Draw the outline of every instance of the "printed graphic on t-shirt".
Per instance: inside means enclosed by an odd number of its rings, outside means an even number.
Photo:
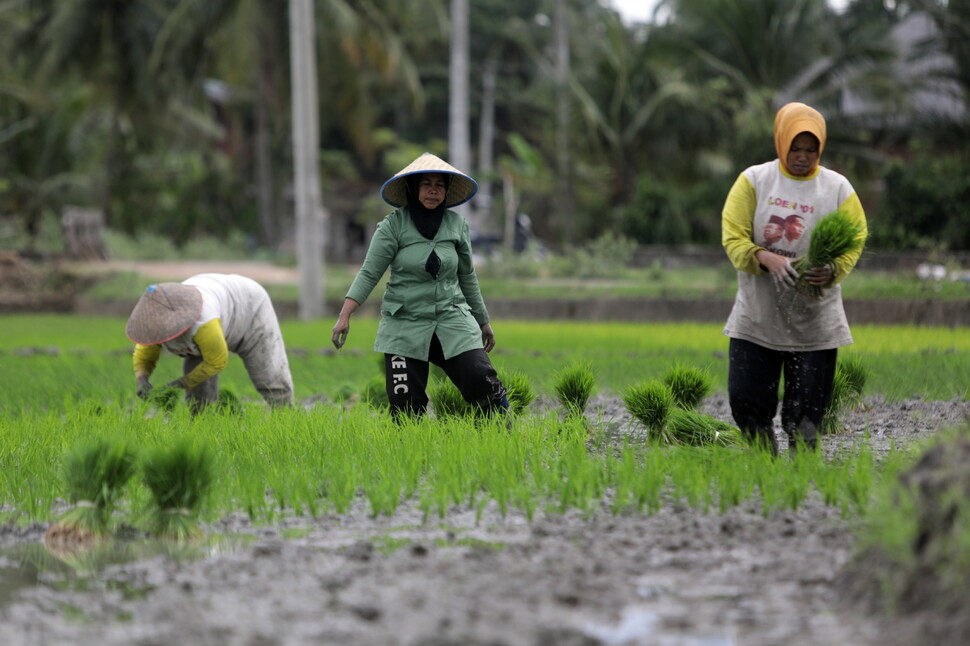
[[[790,202],[779,198],[770,198],[767,219],[761,231],[755,233],[755,243],[764,248],[779,255],[791,258],[798,257],[804,250],[804,244],[803,235],[806,229],[806,216],[814,212],[814,207]],[[800,211],[796,213],[786,212],[788,209]]]

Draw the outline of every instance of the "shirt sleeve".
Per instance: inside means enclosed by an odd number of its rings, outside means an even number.
[[[835,285],[842,281],[852,270],[861,256],[864,244],[868,235],[867,222],[863,207],[857,193],[853,192],[839,207],[839,210],[847,214],[854,224],[859,225],[860,231],[855,238],[861,243],[858,249],[836,258],[833,264],[833,277],[830,284]]]
[[[203,361],[184,377],[186,388],[194,388],[208,379],[224,370],[228,362],[228,348],[220,319],[213,319],[201,325],[193,337],[193,341],[199,349]]]
[[[133,365],[135,377],[150,376],[154,371],[161,352],[161,346],[157,345],[146,345],[136,344],[133,353]]]
[[[754,254],[763,248],[754,244],[752,231],[756,201],[756,195],[754,187],[745,175],[741,173],[728,193],[722,213],[722,244],[731,262],[738,270],[757,275],[764,273]]]
[[[457,277],[460,289],[471,310],[472,315],[480,326],[489,322],[489,316],[481,292],[474,266],[468,222],[464,220],[460,239],[456,244],[456,249],[458,256],[458,262]]]
[[[396,254],[399,246],[397,236],[393,229],[390,216],[379,223],[371,240],[365,259],[346,296],[360,304],[363,304],[382,277]]]

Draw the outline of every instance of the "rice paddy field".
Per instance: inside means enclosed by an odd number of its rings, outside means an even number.
[[[339,353],[329,345],[331,321],[282,322],[299,406],[275,411],[264,407],[236,356],[219,379],[230,403],[193,417],[178,399],[166,406],[137,399],[123,318],[3,314],[0,319],[0,642],[7,644],[705,644],[904,644],[914,632],[935,634],[936,644],[966,643],[968,624],[953,619],[954,593],[968,573],[966,515],[957,503],[945,524],[924,509],[950,507],[951,489],[944,504],[919,498],[922,471],[949,461],[925,456],[960,454],[970,408],[970,336],[965,329],[854,326],[855,343],[839,354],[866,367],[865,395],[838,412],[837,432],[824,437],[822,452],[775,457],[740,446],[666,445],[627,408],[624,398],[635,386],[662,378],[674,366],[695,366],[710,376],[711,389],[697,410],[730,425],[725,393],[727,341],[716,324],[657,325],[495,321],[497,346],[491,355],[501,377],[526,383],[535,397],[511,420],[438,415],[401,426],[392,423],[374,393],[382,366],[372,347],[377,321],[354,318],[347,344]],[[96,441],[118,460],[118,486],[77,494],[77,474]],[[50,529],[73,517],[101,513],[102,536],[80,549],[50,542]],[[158,483],[157,464],[179,452],[190,465],[179,477],[189,494],[176,500]],[[560,379],[577,365],[589,370],[593,389],[578,407],[562,400]],[[152,380],[156,387],[180,376],[180,359],[164,355]],[[910,604],[915,589],[921,599],[950,599],[945,603]]]

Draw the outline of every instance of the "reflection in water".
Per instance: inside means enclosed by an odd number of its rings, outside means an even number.
[[[25,588],[41,585],[61,590],[87,590],[93,587],[119,589],[126,598],[145,597],[152,589],[119,580],[102,580],[100,574],[109,566],[126,564],[161,556],[176,561],[196,560],[237,552],[258,538],[249,534],[215,534],[196,541],[123,540],[98,542],[73,550],[59,549],[51,550],[42,543],[21,543],[0,552],[0,606],[9,604]]]

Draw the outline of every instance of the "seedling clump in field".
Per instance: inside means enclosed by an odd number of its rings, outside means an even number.
[[[628,411],[639,421],[643,424],[648,432],[658,435],[662,435],[674,401],[674,396],[669,386],[659,381],[651,380],[631,386],[624,395],[623,399]]]
[[[179,540],[198,538],[202,533],[195,518],[210,491],[213,481],[213,467],[211,455],[205,448],[195,446],[185,439],[170,447],[158,447],[145,458],[142,467],[144,481],[151,493],[154,505],[151,532],[158,537]]]
[[[676,441],[691,446],[709,446],[713,445],[731,447],[744,445],[743,439],[738,429],[709,415],[690,410],[674,408],[671,412],[667,422],[666,430],[671,438]]]
[[[110,535],[109,518],[123,488],[135,471],[135,454],[124,442],[111,442],[105,439],[97,439],[78,446],[67,455],[64,464],[64,476],[69,498],[75,506],[45,532],[45,543],[50,548],[68,549],[106,538]]]
[[[529,379],[518,371],[512,371],[501,376],[500,379],[506,388],[508,399],[512,413],[517,415],[522,413],[536,398],[536,394]]]
[[[868,371],[859,359],[855,358],[840,359],[837,363],[830,402],[820,425],[820,431],[823,435],[841,432],[844,428],[840,415],[842,411],[858,406],[862,403],[862,397],[865,384],[868,378]]]
[[[693,410],[711,391],[713,386],[711,378],[706,371],[692,366],[678,365],[670,369],[663,378],[664,383],[671,389],[674,404],[686,410]]]
[[[580,364],[565,368],[556,377],[554,390],[560,402],[566,410],[567,416],[582,416],[587,404],[595,389],[595,376],[589,364]]]
[[[458,389],[449,379],[442,379],[428,388],[428,394],[437,417],[455,417],[470,416],[474,414],[475,410],[474,406],[465,401]]]

